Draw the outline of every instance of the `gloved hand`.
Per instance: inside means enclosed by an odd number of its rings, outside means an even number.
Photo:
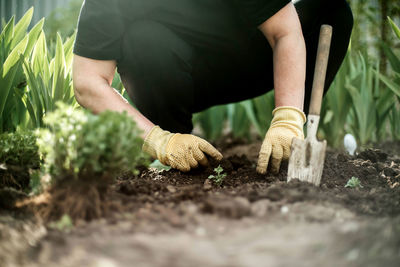
[[[271,171],[274,173],[278,173],[281,165],[281,161],[289,159],[291,148],[292,139],[295,138],[304,139],[303,126],[306,121],[306,115],[300,110],[298,108],[286,106],[282,106],[272,110],[273,117],[270,128],[267,132],[260,151],[257,168],[257,172],[262,174],[266,173],[270,157],[271,159]]]
[[[204,166],[205,166],[209,163],[205,154],[207,154],[218,161],[222,159],[222,154],[206,141],[196,136],[189,134],[170,133],[169,131],[164,131],[158,126],[154,126],[145,139],[142,149],[145,152],[149,154],[154,158],[158,159],[162,164],[167,165],[185,172],[189,171],[192,168],[196,168],[199,163]]]

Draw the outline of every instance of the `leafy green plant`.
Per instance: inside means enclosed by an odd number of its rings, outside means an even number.
[[[352,178],[348,180],[347,185],[346,183],[345,187],[356,188],[363,188],[363,186],[361,184],[360,180],[356,177],[352,177]]]
[[[355,61],[351,61],[351,65],[350,74],[347,78],[345,87],[348,90],[352,100],[352,105],[350,110],[349,125],[357,140],[358,140],[362,146],[371,141],[375,141],[383,139],[386,133],[386,125],[389,114],[395,102],[395,99],[392,92],[385,88],[381,88],[378,75],[379,71],[379,61],[375,67],[366,62],[365,58],[360,54]]]
[[[14,23],[15,18],[13,16],[8,23],[2,28],[0,36],[0,123],[0,132],[9,131],[14,131],[19,125],[24,123],[26,116],[26,112],[20,96],[24,94],[25,86],[26,81],[22,69],[22,65],[21,56],[28,57],[31,53],[43,26],[43,20],[39,21],[28,34],[27,30],[33,15],[33,8],[30,8],[17,24]]]
[[[113,177],[121,171],[135,171],[138,166],[148,164],[147,157],[141,152],[142,139],[140,136],[141,132],[131,118],[125,114],[108,111],[104,112],[99,115],[94,115],[85,110],[79,109],[76,110],[72,107],[59,102],[57,110],[47,115],[45,119],[46,125],[50,128],[40,130],[38,142],[40,150],[44,157],[45,161],[45,168],[55,181],[70,178],[81,179],[97,177]]]
[[[57,38],[55,57],[49,61],[45,34],[41,32],[31,56],[27,58],[22,58],[24,71],[27,81],[28,90],[25,96],[20,95],[29,114],[33,128],[44,127],[43,118],[46,113],[53,111],[56,107],[56,102],[60,101],[73,106],[77,105],[76,101],[74,97],[72,78],[72,59],[73,55],[72,51],[75,35],[71,36],[63,45],[60,34]]]
[[[39,168],[40,162],[38,151],[38,147],[36,143],[36,138],[33,132],[24,132],[18,131],[13,133],[4,133],[0,135],[0,164],[19,166],[30,168]]]
[[[36,144],[36,137],[33,132],[26,132],[19,131],[11,133],[4,133],[0,135],[0,187],[6,186],[29,191],[30,180],[29,176],[32,169],[39,169],[40,163],[38,148]]]
[[[381,81],[385,86],[391,90],[397,97],[397,101],[396,105],[392,109],[389,118],[392,136],[395,139],[400,140],[400,57],[395,54],[394,48],[390,47],[386,44],[382,43],[383,50],[387,57],[393,70],[393,74],[392,77],[381,74],[378,74]],[[399,42],[400,40],[400,29],[389,17],[388,19],[389,23]]]
[[[214,168],[214,171],[216,175],[211,175],[207,178],[213,181],[216,185],[220,186],[223,182],[227,174],[221,172],[223,172],[224,171],[220,164],[217,168]]]
[[[38,130],[38,140],[39,150],[44,159],[43,173],[50,175],[50,182],[46,189],[52,197],[40,206],[38,212],[44,220],[49,221],[58,220],[66,214],[74,221],[79,220],[90,220],[104,216],[110,211],[107,199],[108,186],[112,183],[117,175],[127,171],[138,172],[137,167],[148,165],[148,157],[142,153],[141,148],[143,141],[141,137],[141,132],[132,118],[125,113],[106,111],[98,115],[93,114],[86,110],[76,109],[61,102],[59,102],[55,111],[46,115],[44,121],[48,128]],[[47,180],[36,177],[34,183]]]
[[[332,84],[326,96],[323,101],[321,113],[321,121],[319,127],[319,135],[322,135],[322,139],[326,139],[330,146],[336,147],[340,146],[346,133],[345,125],[352,102],[348,90],[345,89],[346,79],[348,75],[350,66],[350,56],[348,55],[345,59],[340,70]]]

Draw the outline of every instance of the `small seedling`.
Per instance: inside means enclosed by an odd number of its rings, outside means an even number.
[[[356,188],[363,188],[363,186],[361,184],[360,180],[356,177],[353,176],[352,178],[348,180],[347,185],[346,183],[345,187]]]
[[[214,168],[214,173],[215,171],[216,175],[211,175],[207,178],[214,181],[214,183],[218,185],[219,187],[223,182],[223,181],[227,174],[223,173],[225,174],[221,173],[224,171],[220,164],[217,168]]]
[[[172,168],[169,166],[164,165],[158,160],[156,160],[152,162],[149,166],[149,167],[157,169],[159,171],[168,171]]]

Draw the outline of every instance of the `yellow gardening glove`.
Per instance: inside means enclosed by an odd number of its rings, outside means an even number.
[[[306,120],[305,114],[300,110],[294,107],[285,106],[276,108],[272,113],[273,117],[269,130],[267,132],[260,151],[257,168],[257,172],[262,174],[266,173],[269,161],[271,157],[271,171],[278,174],[282,160],[288,160],[291,152],[291,147],[292,139],[295,138],[304,139],[303,126]]]
[[[205,154],[207,154],[218,161],[222,159],[222,154],[206,141],[196,136],[189,134],[170,133],[169,131],[164,131],[158,126],[154,126],[145,139],[142,150],[150,155],[154,158],[157,158],[162,164],[167,165],[185,172],[189,171],[192,168],[196,168],[199,163],[204,166],[205,166],[209,163]]]

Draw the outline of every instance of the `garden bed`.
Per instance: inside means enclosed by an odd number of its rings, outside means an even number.
[[[0,262],[15,266],[223,266],[400,266],[400,154],[384,149],[399,146],[398,142],[383,146],[381,150],[369,149],[354,157],[333,151],[328,152],[320,188],[297,181],[286,183],[286,165],[278,175],[259,175],[254,171],[260,143],[250,144],[227,142],[217,145],[223,151],[224,160],[220,163],[227,175],[221,186],[217,186],[208,179],[217,163],[206,169],[199,169],[184,174],[178,171],[142,170],[139,175],[123,175],[112,185],[107,197],[110,207],[116,207],[104,218],[90,222],[78,221],[77,226],[71,229],[57,230],[37,222],[21,210],[4,211],[0,213]],[[350,188],[344,186],[351,177],[358,177],[363,188]]]

